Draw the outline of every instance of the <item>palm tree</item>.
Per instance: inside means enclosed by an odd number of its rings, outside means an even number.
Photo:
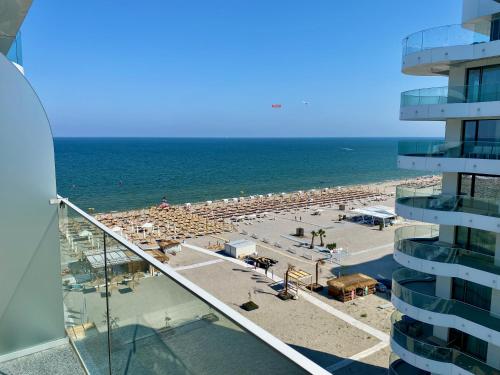
[[[319,229],[317,233],[317,234],[319,237],[321,242],[320,245],[322,247],[324,247],[324,243],[323,238],[326,237],[326,233],[323,229]]]
[[[310,249],[313,249],[314,247],[314,241],[315,237],[319,234],[317,232],[313,230],[311,233],[312,238],[311,240]]]

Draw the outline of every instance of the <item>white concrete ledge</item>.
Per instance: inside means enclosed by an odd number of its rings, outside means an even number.
[[[497,233],[500,233],[500,218],[492,216],[488,216],[463,212],[426,209],[422,208],[416,208],[408,205],[402,204],[396,201],[395,210],[396,210],[396,214],[405,218],[418,221],[437,224],[461,226],[490,231]]]
[[[432,157],[422,156],[411,156],[399,155],[397,159],[398,168],[403,169],[421,171],[446,172],[467,173],[490,174],[498,174],[500,170],[500,160],[490,159],[458,158]]]

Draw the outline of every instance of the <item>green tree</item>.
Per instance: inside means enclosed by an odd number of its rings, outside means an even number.
[[[320,246],[323,247],[324,247],[324,243],[323,238],[326,237],[326,233],[323,229],[319,229],[317,233],[318,237],[319,235],[320,241]]]
[[[312,238],[311,239],[310,249],[313,249],[314,247],[314,242],[315,238],[318,234],[317,232],[313,230],[311,233]]]

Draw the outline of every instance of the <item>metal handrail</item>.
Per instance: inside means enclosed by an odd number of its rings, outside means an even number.
[[[227,317],[246,331],[249,332],[305,370],[313,374],[317,374],[326,375],[330,373],[274,336],[259,326],[235,311],[219,300],[189,280],[178,273],[171,267],[157,260],[152,256],[145,252],[136,245],[109,229],[109,228],[68,200],[58,195],[59,201],[65,204],[91,223],[100,229],[108,236],[112,238],[140,257],[179,285],[211,306]]]

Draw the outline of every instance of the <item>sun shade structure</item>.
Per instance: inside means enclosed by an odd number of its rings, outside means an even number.
[[[338,278],[329,280],[327,283],[328,287],[328,294],[343,302],[349,301],[354,299],[358,296],[362,296],[375,293],[376,280],[362,273],[353,274],[342,276]]]
[[[372,207],[357,208],[352,210],[351,212],[365,216],[369,216],[380,219],[384,220],[394,218],[397,216],[395,213],[394,209],[386,206],[370,206]]]

